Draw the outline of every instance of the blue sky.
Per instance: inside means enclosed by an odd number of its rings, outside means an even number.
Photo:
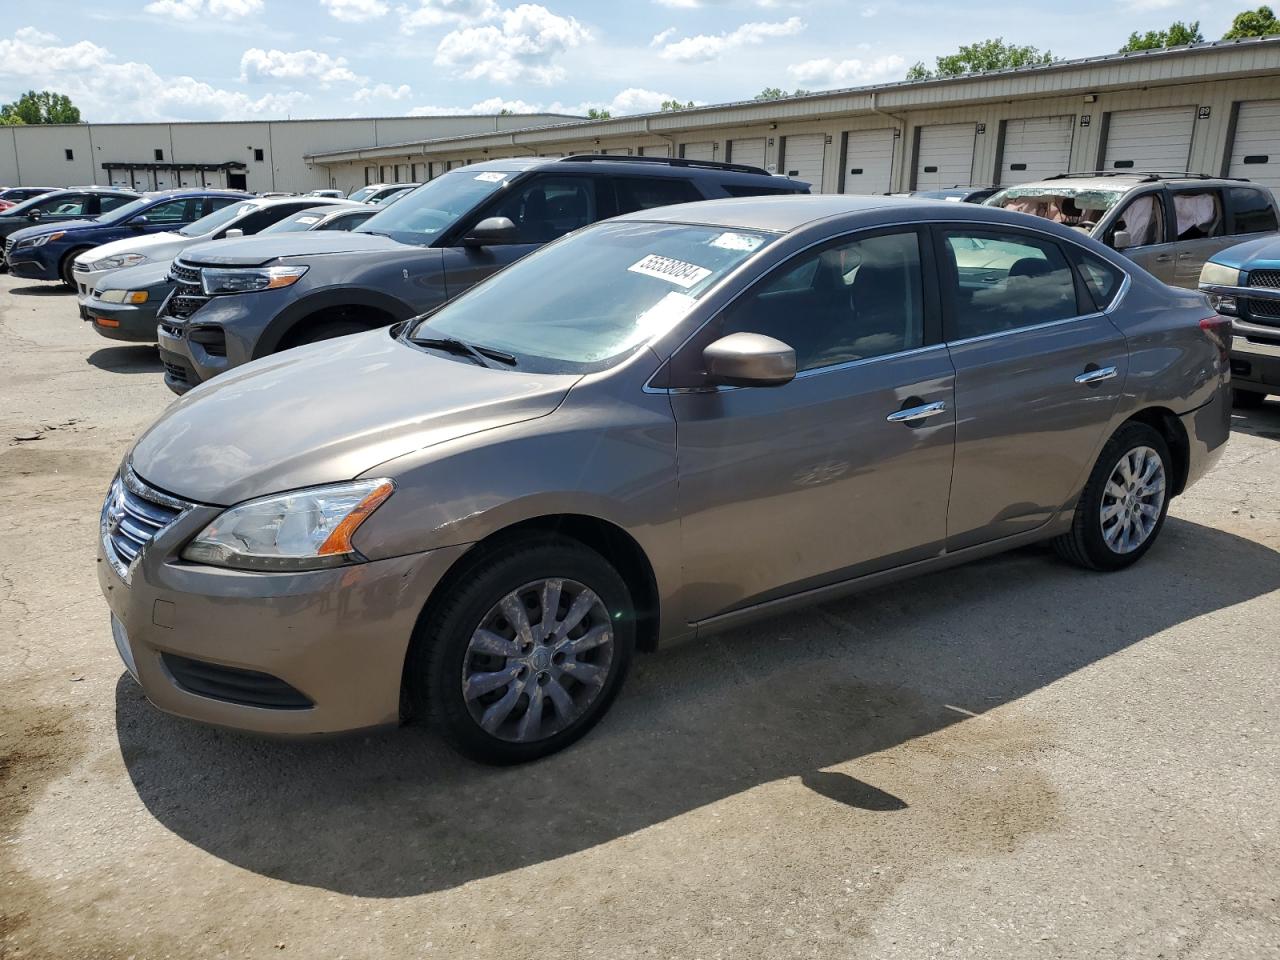
[[[1086,0],[1024,3],[800,0],[545,0],[540,4],[499,0],[97,0],[93,3],[46,0],[28,5],[6,0],[5,33],[0,39],[0,99],[8,101],[30,87],[68,92],[89,121],[294,118],[540,110],[579,113],[594,105],[617,115],[655,109],[666,97],[709,103],[748,98],[767,86],[821,89],[901,79],[909,64],[953,51],[961,43],[996,36],[1074,57],[1115,51],[1131,31],[1161,27],[1176,19],[1199,19],[1207,39],[1219,37],[1244,3],[1226,5],[1184,0]]]

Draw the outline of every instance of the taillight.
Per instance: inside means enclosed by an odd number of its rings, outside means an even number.
[[[1199,326],[1217,346],[1219,353],[1219,359],[1225,363],[1229,361],[1229,357],[1232,340],[1233,323],[1231,318],[1218,314],[1199,320]]]

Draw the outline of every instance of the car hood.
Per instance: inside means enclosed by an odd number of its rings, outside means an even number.
[[[1280,268],[1280,236],[1272,234],[1239,244],[1213,254],[1210,258],[1211,262],[1243,270]]]
[[[183,261],[199,265],[260,266],[282,258],[370,251],[404,250],[407,246],[387,237],[368,233],[329,231],[315,231],[228,239],[192,246],[183,253]]]
[[[10,235],[18,241],[43,235],[79,229],[101,227],[102,224],[86,219],[77,219],[36,224],[13,231]]]
[[[170,260],[165,259],[158,262],[146,263],[113,271],[96,281],[95,289],[99,291],[112,290],[140,290],[171,284],[168,278]]]
[[[83,263],[95,262],[113,256],[131,253],[143,254],[152,260],[170,260],[184,245],[193,241],[175,232],[168,231],[152,234],[144,234],[128,237],[97,246],[76,257],[77,261]]]
[[[228,505],[271,493],[354,478],[388,460],[476,432],[545,416],[556,409],[578,378],[572,375],[541,375],[481,367],[466,360],[442,356],[399,342],[384,329],[287,350],[234,369],[194,389],[176,402],[139,438],[129,456],[133,469],[149,483],[182,498],[213,505]]]

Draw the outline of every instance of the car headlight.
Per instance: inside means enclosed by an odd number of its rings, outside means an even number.
[[[62,238],[66,233],[62,231],[52,233],[25,239],[19,242],[16,246],[21,247],[37,247]]]
[[[1223,286],[1240,286],[1241,271],[1237,268],[1211,262],[1207,262],[1203,265],[1198,283]]]
[[[88,269],[94,272],[119,269],[138,265],[148,261],[148,256],[136,253],[129,253],[110,256],[87,264]]]
[[[149,300],[149,293],[145,290],[105,290],[98,295],[103,302],[114,303],[143,304]]]
[[[388,479],[371,479],[311,488],[259,498],[229,508],[212,521],[183,551],[182,558],[197,563],[259,571],[290,571],[320,569],[363,560],[351,544],[351,537],[372,512],[394,492],[394,482]]]
[[[308,268],[304,266],[276,266],[257,268],[204,268],[201,272],[203,291],[208,295],[232,294],[281,288],[290,286],[303,276]]]

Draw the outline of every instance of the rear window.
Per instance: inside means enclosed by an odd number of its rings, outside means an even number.
[[[1228,201],[1234,216],[1234,234],[1276,231],[1278,227],[1275,211],[1269,194],[1257,189],[1242,187],[1233,187],[1228,189]]]

